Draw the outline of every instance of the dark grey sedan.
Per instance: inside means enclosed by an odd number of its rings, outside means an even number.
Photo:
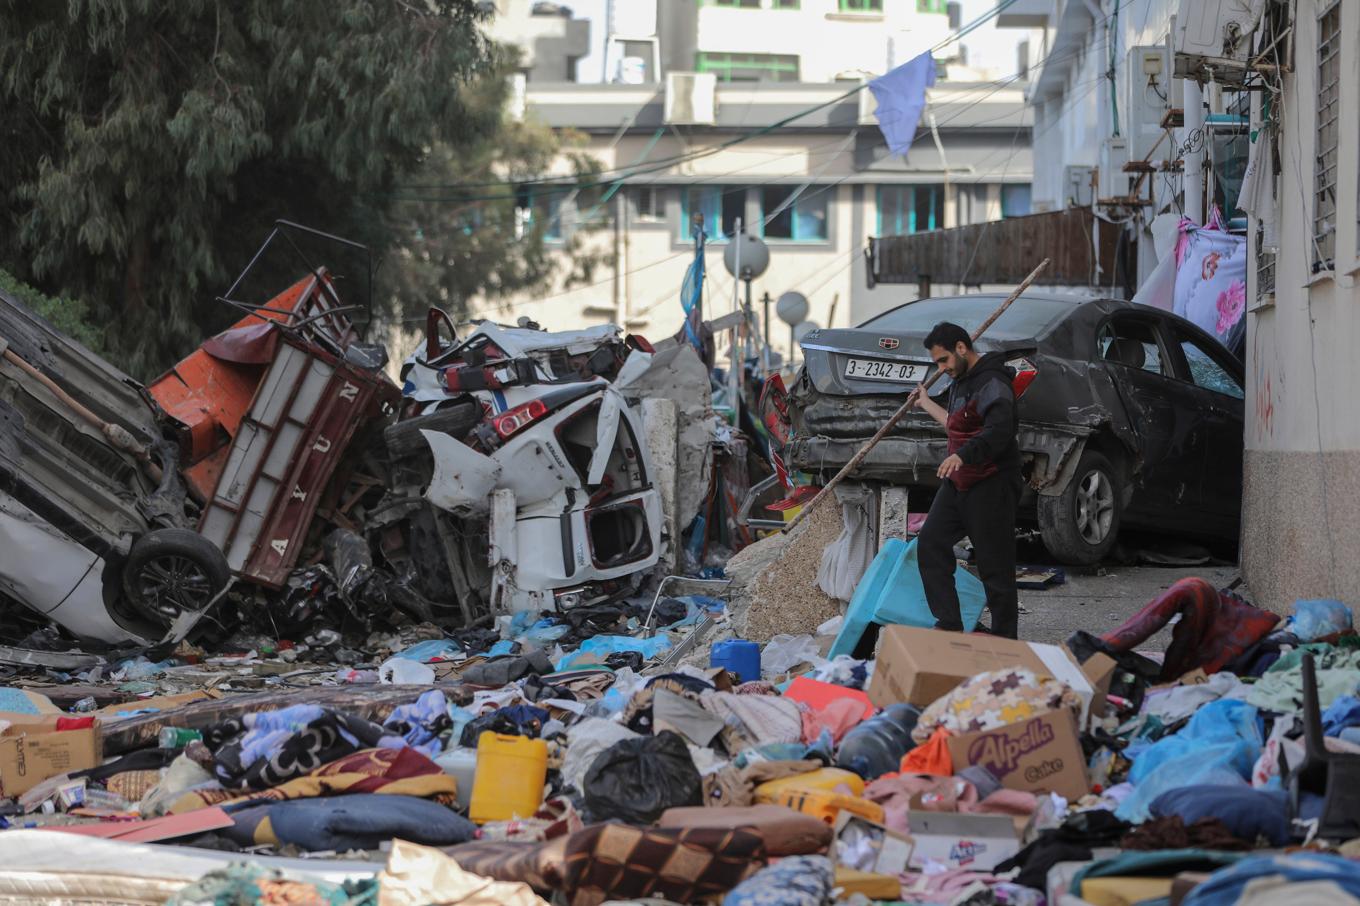
[[[1061,563],[1095,564],[1111,550],[1121,527],[1155,530],[1188,537],[1236,540],[1240,517],[1243,435],[1243,365],[1212,337],[1183,318],[1139,304],[1031,292],[1018,299],[977,343],[980,351],[1004,350],[1014,370],[1025,475],[1030,489],[1022,503],[1021,517],[1037,522],[1045,546]],[[783,455],[791,467],[827,479],[844,465],[934,367],[921,342],[934,324],[948,319],[972,331],[1004,300],[1000,295],[980,294],[924,299],[899,306],[851,329],[819,329],[801,340],[805,364],[788,393],[789,437]],[[913,510],[924,510],[937,483],[936,468],[946,455],[945,432],[925,413],[913,410],[866,458],[856,473],[858,480],[908,486]],[[943,391],[947,376],[931,390]]]

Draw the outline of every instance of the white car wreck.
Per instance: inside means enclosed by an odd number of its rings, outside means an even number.
[[[640,411],[627,397],[629,382],[648,371],[651,347],[611,326],[557,333],[483,323],[465,338],[439,339],[448,318],[432,310],[426,342],[403,366],[404,419],[386,430],[393,490],[418,528],[407,537],[422,593],[437,601],[451,590],[461,598],[490,589],[478,608],[461,603],[469,623],[488,613],[550,610],[597,602],[631,591],[661,556],[662,498],[655,482]],[[429,578],[431,552],[445,561],[433,573],[451,580],[444,593]],[[421,543],[419,522],[432,523],[439,544]],[[423,519],[410,508],[418,497],[430,510]],[[477,576],[484,562],[490,575]]]

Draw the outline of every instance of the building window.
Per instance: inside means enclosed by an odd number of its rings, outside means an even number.
[[[633,189],[634,199],[635,218],[637,223],[657,223],[664,222],[666,216],[665,205],[665,191],[663,187],[653,186],[638,186]]]
[[[1258,222],[1256,233],[1256,297],[1259,305],[1273,304],[1275,289],[1276,255],[1266,247],[1266,236],[1264,227]]]
[[[562,223],[562,190],[552,187],[536,190],[530,187],[522,187],[516,194],[516,238],[521,239],[530,234],[534,229],[541,228],[542,239],[550,241],[559,241],[563,238]]]
[[[800,8],[800,0],[767,0],[762,4],[761,0],[699,0],[701,6],[706,2],[717,7],[754,9],[765,8],[780,10],[795,10]]]
[[[1340,55],[1341,47],[1341,0],[1334,0],[1318,19],[1319,34],[1318,43],[1314,212],[1314,273],[1332,269],[1335,255],[1336,216],[1337,212],[1336,191],[1338,167]]]
[[[687,241],[693,238],[693,215],[702,213],[704,230],[709,242],[723,242],[735,232],[737,219],[745,220],[746,186],[732,186],[728,187],[688,187],[681,192],[681,207],[680,240]]]
[[[924,14],[948,14],[948,5],[947,0],[917,0],[917,12]]]
[[[1003,219],[1012,217],[1025,216],[1032,212],[1031,201],[1031,186],[1027,184],[1011,184],[1001,186],[1001,215]]]
[[[839,10],[842,12],[854,12],[861,13],[868,12],[881,13],[883,10],[883,0],[838,0],[839,4]]]
[[[760,191],[761,213],[764,238],[797,242],[822,242],[828,239],[828,215],[827,190],[822,187],[809,186],[795,199],[790,202],[795,186],[765,186]]]
[[[800,8],[800,0],[774,0],[773,7],[774,9],[785,10],[796,10]]]
[[[939,185],[914,186],[906,185],[886,185],[878,187],[878,236],[902,235],[936,229],[943,227],[944,211],[944,187]]]
[[[760,0],[710,0],[712,4],[719,7],[740,8],[760,8]]]
[[[794,55],[735,53],[715,53],[701,52],[696,55],[696,71],[703,73],[715,73],[719,82],[775,81],[780,82],[797,82],[799,78],[799,58]]]

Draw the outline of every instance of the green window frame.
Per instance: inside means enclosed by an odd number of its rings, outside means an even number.
[[[761,0],[698,0],[700,6],[707,5],[727,8],[762,9]],[[770,0],[769,8],[777,10],[799,10],[801,0]]]
[[[883,13],[883,0],[838,0],[838,7],[840,12],[861,13]]]
[[[940,185],[881,185],[877,187],[877,236],[903,235],[942,228],[944,219],[944,187]]]
[[[692,215],[697,212],[704,215],[704,228],[708,243],[713,244],[725,243],[729,235],[735,231],[735,223],[738,218],[745,220],[746,186],[680,186],[681,215],[678,230],[678,239],[683,242],[693,241]]]
[[[810,185],[790,204],[772,218],[771,215],[783,205],[798,187],[791,185],[764,186],[759,189],[761,236],[772,241],[802,243],[826,243],[829,238],[829,222],[828,187]]]
[[[521,227],[526,232],[532,229],[541,222],[543,226],[542,238],[546,241],[559,241],[563,240],[562,217],[562,208],[563,194],[562,190],[550,187],[539,190],[529,187],[522,187],[517,191],[515,203]]]
[[[917,0],[917,12],[923,14],[948,14],[947,0]]]
[[[758,81],[795,82],[799,81],[799,57],[795,55],[786,55],[738,53],[697,52],[696,57],[696,71],[702,73],[715,73],[719,82]]]

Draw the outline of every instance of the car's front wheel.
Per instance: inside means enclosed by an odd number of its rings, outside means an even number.
[[[1088,450],[1083,453],[1074,476],[1062,493],[1055,496],[1040,495],[1038,503],[1038,522],[1044,547],[1060,562],[1071,565],[1092,565],[1101,561],[1114,547],[1118,536],[1122,495],[1122,485],[1119,474],[1107,458],[1098,452]]]
[[[124,590],[131,603],[144,615],[160,622],[174,621],[182,612],[203,610],[230,579],[230,569],[224,555],[213,543],[196,532],[177,528],[163,528],[148,532],[134,543],[123,566],[122,574]]]

